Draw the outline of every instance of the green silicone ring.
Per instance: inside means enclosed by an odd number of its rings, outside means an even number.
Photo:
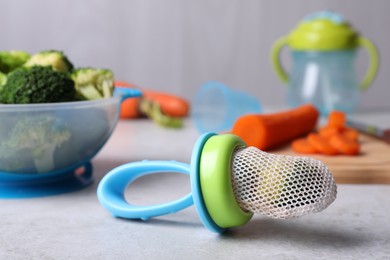
[[[217,225],[222,228],[237,227],[245,224],[250,220],[254,213],[242,210],[237,203],[232,187],[231,174],[232,155],[236,148],[246,146],[244,142],[237,136],[232,134],[224,134],[222,135],[216,135],[209,138],[203,148],[200,161],[200,181],[202,194],[205,205],[210,216]]]

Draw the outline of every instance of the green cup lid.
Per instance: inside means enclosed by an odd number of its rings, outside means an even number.
[[[341,15],[338,14],[331,11],[321,11],[323,12],[314,13],[307,16],[288,36],[288,43],[290,47],[295,50],[312,50],[327,51],[345,49],[352,49],[358,46],[358,34]]]

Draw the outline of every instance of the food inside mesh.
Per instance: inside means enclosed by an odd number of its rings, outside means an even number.
[[[326,165],[319,161],[311,158],[305,157],[292,156],[268,154],[254,147],[249,147],[235,152],[233,157],[232,174],[233,189],[237,201],[242,209],[252,212],[259,213],[272,217],[281,219],[296,217],[311,213],[319,212],[329,206],[336,199],[337,189],[333,177]]]

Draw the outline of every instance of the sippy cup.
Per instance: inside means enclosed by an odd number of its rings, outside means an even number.
[[[307,103],[311,103],[316,106],[322,115],[327,116],[331,110],[339,110],[350,114],[357,108],[360,97],[360,92],[366,90],[375,78],[379,64],[378,52],[374,44],[369,40],[359,35],[342,16],[330,11],[324,11],[308,15],[288,36],[278,39],[273,45],[271,54],[273,66],[278,76],[283,82],[288,83],[287,100],[289,106],[294,107]],[[359,83],[355,72],[353,63],[356,53],[356,49],[361,46],[367,49],[370,59],[369,67],[362,81]],[[280,63],[280,52],[283,46],[288,46],[292,51],[292,64],[291,73],[287,74]]]

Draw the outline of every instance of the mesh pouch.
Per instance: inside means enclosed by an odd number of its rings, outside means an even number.
[[[232,180],[233,190],[237,201],[240,207],[244,210],[265,215],[273,218],[286,219],[300,216],[321,211],[327,207],[335,200],[337,193],[337,188],[335,182],[331,173],[323,162],[307,157],[280,155],[270,154],[262,151],[254,147],[248,147],[234,152],[232,163]]]

